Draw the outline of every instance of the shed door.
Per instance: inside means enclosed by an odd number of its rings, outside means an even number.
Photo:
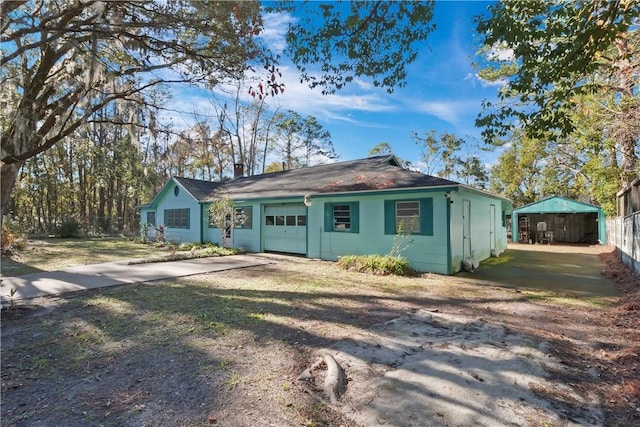
[[[263,246],[265,251],[272,251],[292,253],[306,254],[306,240],[307,230],[306,226],[307,220],[306,213],[307,211],[305,205],[280,205],[276,206],[266,206],[264,211],[263,222]]]
[[[464,260],[471,255],[471,222],[470,201],[465,199],[463,201],[463,257]]]
[[[496,246],[496,235],[495,231],[496,227],[496,214],[495,205],[491,204],[490,207],[490,215],[489,213],[490,219],[489,229],[490,239],[490,250],[494,250]]]

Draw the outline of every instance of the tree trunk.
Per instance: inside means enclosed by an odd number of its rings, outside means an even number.
[[[631,132],[627,132],[623,134],[618,142],[620,146],[621,154],[621,159],[620,166],[623,182],[624,185],[632,181],[636,176],[636,168],[638,160],[635,153],[636,147],[636,136]]]
[[[637,82],[634,78],[637,74],[637,66],[628,59],[633,53],[629,45],[628,34],[624,33],[619,35],[615,42],[618,53],[618,59],[615,63],[616,71],[616,77],[618,81],[618,90],[621,96],[618,102],[621,108],[621,111],[613,126],[613,133],[620,147],[621,155],[620,165],[623,184],[630,182],[635,178],[638,159],[636,155],[636,145],[640,130],[637,120],[640,115],[635,97],[635,93],[637,86]]]
[[[1,211],[2,215],[6,214],[8,210],[11,195],[21,168],[24,162],[15,162],[17,163],[3,164],[0,167]]]

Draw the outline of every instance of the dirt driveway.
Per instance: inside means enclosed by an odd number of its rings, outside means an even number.
[[[477,271],[460,273],[457,277],[461,277],[490,282],[495,285],[519,288],[529,288],[576,296],[592,296],[615,297],[621,294],[616,284],[601,273],[606,268],[598,254],[608,251],[608,247],[579,245],[543,245],[509,244],[509,250],[499,257],[486,260]]]
[[[274,264],[95,290],[32,301],[34,306],[3,312],[1,335],[2,425],[131,426],[370,426],[474,425],[499,426],[637,425],[640,421],[639,329],[635,321],[640,302],[609,308],[605,306],[617,298],[585,296],[562,297],[465,278],[428,275],[407,278],[374,276],[341,270],[334,263],[296,258],[274,258]],[[318,383],[297,380],[300,373],[315,362],[317,351],[328,349],[346,370],[346,386],[336,406],[326,399]]]

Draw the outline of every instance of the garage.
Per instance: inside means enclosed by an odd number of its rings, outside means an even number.
[[[264,207],[263,224],[263,246],[265,251],[269,251],[302,254],[306,255],[307,249],[307,208],[302,204],[286,204],[282,205],[270,205]]]
[[[519,243],[538,243],[547,244],[554,243],[595,244],[606,244],[605,216],[601,208],[597,206],[558,196],[553,196],[515,209],[512,215],[512,241]]]

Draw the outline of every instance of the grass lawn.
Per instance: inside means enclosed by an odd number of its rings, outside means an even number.
[[[39,299],[33,307],[2,313],[2,407],[0,415],[5,425],[113,425],[196,426],[205,425],[240,426],[267,425],[290,426],[352,425],[342,414],[312,397],[296,378],[312,359],[313,352],[365,332],[370,326],[399,317],[412,310],[425,309],[480,318],[498,323],[533,340],[547,340],[560,347],[567,344],[566,365],[580,369],[596,366],[603,372],[597,383],[582,375],[569,379],[572,385],[605,395],[623,383],[605,371],[617,349],[626,349],[630,331],[615,328],[606,308],[587,300],[523,292],[466,279],[433,275],[417,277],[383,277],[340,270],[335,263],[291,257],[274,257],[269,265],[75,293],[53,299]],[[159,249],[118,239],[64,240],[37,241],[18,259],[25,269],[50,270],[70,265],[156,255]],[[608,404],[606,422],[619,425],[631,411],[625,402]]]
[[[3,257],[0,266],[0,271],[2,275],[10,277],[45,271],[51,271],[63,269],[70,266],[108,262],[123,259],[136,259],[166,253],[167,249],[155,247],[151,245],[133,242],[123,237],[104,237],[106,238],[72,239],[51,238],[29,240],[25,249],[10,257]]]

